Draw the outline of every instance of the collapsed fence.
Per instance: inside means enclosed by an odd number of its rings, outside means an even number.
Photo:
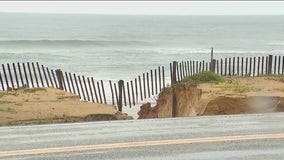
[[[248,57],[240,57],[224,58],[217,60],[212,57],[210,62],[202,61],[187,61],[177,62],[175,61],[170,64],[168,70],[165,66],[160,66],[138,76],[132,80],[126,81],[121,80],[117,81],[106,80],[96,80],[92,77],[87,77],[68,72],[64,72],[59,69],[54,70],[39,64],[38,62],[16,63],[2,65],[2,69],[0,73],[1,90],[3,91],[25,87],[31,88],[48,87],[57,88],[79,96],[81,100],[97,103],[116,105],[119,111],[122,111],[122,106],[127,106],[131,107],[136,105],[147,99],[157,95],[166,87],[166,84],[174,84],[189,76],[205,71],[211,71],[223,76],[249,76],[280,75],[284,75],[284,56],[276,56],[268,55],[270,56]],[[168,83],[167,79],[168,77],[170,80]]]
[[[33,62],[21,63],[7,63],[6,65],[2,64],[2,70],[0,73],[1,90],[4,91],[26,87],[30,88],[51,87],[60,89],[79,96],[81,100],[97,103],[116,105],[121,112],[122,110],[122,106],[133,106],[146,99],[156,95],[165,87],[165,71],[164,66],[158,67],[157,68],[138,76],[132,80],[128,81],[118,80],[120,81],[112,81],[96,80],[92,77],[87,77],[68,72],[64,72],[60,69],[54,70],[39,64],[38,62]]]

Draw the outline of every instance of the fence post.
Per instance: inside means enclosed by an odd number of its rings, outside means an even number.
[[[172,90],[172,117],[176,117],[177,103],[177,99],[174,87]]]
[[[122,99],[123,93],[122,94],[123,90],[124,81],[123,80],[119,80],[118,83],[119,94],[118,101],[118,109],[121,113],[122,112],[122,108],[123,104],[122,103]]]
[[[213,47],[211,47],[211,56],[210,63],[211,61],[210,66],[210,71],[214,72],[213,71],[213,65],[215,65],[213,62]]]
[[[177,80],[176,74],[177,70],[177,65],[178,65],[176,61],[173,61],[173,65],[172,76],[172,85],[175,84],[176,84]]]
[[[211,69],[212,72],[215,73],[216,63],[216,59],[213,59],[211,65],[212,68]]]
[[[269,55],[268,60],[268,75],[272,74],[272,65],[273,55]]]
[[[58,86],[60,90],[63,90],[63,77],[62,79],[63,75],[63,74],[61,70],[59,69],[55,70],[55,71],[58,81],[58,85],[60,86]]]

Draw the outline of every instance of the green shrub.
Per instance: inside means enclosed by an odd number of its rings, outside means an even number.
[[[183,82],[198,83],[212,82],[214,83],[218,82],[222,82],[224,81],[222,77],[219,75],[215,73],[208,71],[205,71],[201,72],[197,74],[191,75],[193,76],[186,77],[183,81]]]

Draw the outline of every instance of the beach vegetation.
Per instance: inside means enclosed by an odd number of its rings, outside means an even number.
[[[182,80],[182,82],[195,83],[215,83],[224,82],[224,79],[219,75],[213,72],[209,71],[205,71],[198,73],[191,76],[187,77],[186,78]]]

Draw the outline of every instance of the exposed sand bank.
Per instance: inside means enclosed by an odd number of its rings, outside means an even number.
[[[192,85],[188,86],[184,84],[178,84],[173,87],[165,89],[159,96],[157,101],[157,105],[151,108],[150,104],[141,105],[141,109],[138,113],[140,117],[138,118],[149,118],[172,117],[173,94],[176,94],[176,116],[188,116],[215,115],[238,114],[259,113],[280,112],[284,111],[284,77],[225,77],[225,81],[221,83],[204,83],[196,85]],[[201,95],[199,90],[197,89],[201,89]]]
[[[129,119],[133,119],[130,117],[125,114],[118,112],[114,106],[80,101],[78,96],[73,95],[69,93],[57,89],[49,88],[44,88],[32,89],[25,88],[17,90],[0,92],[0,125],[25,124],[35,123],[39,124],[42,123],[65,122],[87,121],[98,120],[106,120]]]

